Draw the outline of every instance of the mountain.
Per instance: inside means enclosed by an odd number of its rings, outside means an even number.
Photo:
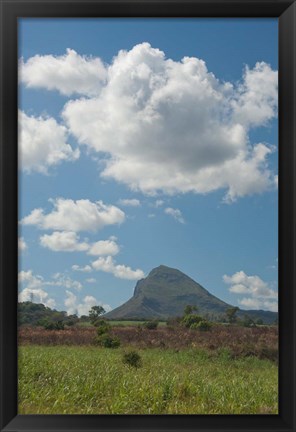
[[[209,319],[216,320],[222,319],[225,314],[226,310],[232,306],[228,304],[211,294],[199,284],[185,274],[178,270],[162,265],[152,270],[147,277],[138,281],[134,291],[133,297],[123,304],[105,315],[107,319],[154,319],[165,320],[171,317],[182,316],[184,309],[186,305],[193,305],[197,306],[199,315],[207,315]],[[258,310],[247,311],[243,310],[239,310],[236,315],[242,318],[246,315],[253,319],[262,319],[264,323],[271,324],[277,319],[277,313],[273,312]]]

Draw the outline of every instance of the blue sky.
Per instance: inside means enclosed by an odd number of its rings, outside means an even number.
[[[221,299],[246,309],[277,310],[277,68],[277,19],[20,19],[19,24],[19,137],[20,165],[19,175],[20,299],[37,301],[58,309],[82,314],[95,304],[103,304],[107,310],[118,306],[132,296],[136,280],[147,275],[152,268],[162,264],[180,269]]]

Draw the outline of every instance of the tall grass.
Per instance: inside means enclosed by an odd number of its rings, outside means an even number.
[[[141,327],[127,327],[112,327],[111,335],[120,339],[121,345],[128,346],[135,348],[162,348],[179,350],[189,348],[196,348],[205,349],[213,353],[222,348],[226,348],[230,351],[233,358],[249,356],[255,356],[272,360],[277,362],[278,352],[278,331],[276,327],[269,327],[247,328],[232,326],[228,327],[222,326],[215,326],[208,332],[201,332],[198,330],[192,330],[181,327],[162,327],[152,331]],[[96,328],[92,327],[72,327],[63,331],[45,330],[40,327],[22,327],[19,332],[19,340],[20,344],[52,345],[91,345],[95,343],[96,332]]]
[[[19,347],[19,414],[240,414],[277,413],[278,401],[278,390],[277,367],[275,363],[253,357],[233,359],[228,348],[223,348],[213,354],[201,349],[192,348],[181,350],[146,349],[138,350],[142,358],[142,367],[137,369],[126,366],[121,360],[126,349],[111,350],[89,346],[27,346]]]

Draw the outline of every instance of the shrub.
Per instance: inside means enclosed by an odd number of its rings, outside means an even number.
[[[256,320],[256,325],[263,325],[264,324],[262,318],[261,320],[260,318]]]
[[[156,321],[148,321],[144,323],[143,326],[148,329],[151,330],[153,330],[157,328],[158,326],[158,322]]]
[[[109,335],[106,333],[104,333],[96,338],[96,342],[100,345],[105,348],[118,348],[120,345],[120,339],[117,337],[113,337]]]
[[[184,315],[190,315],[194,313],[192,312],[197,312],[198,308],[194,305],[187,305],[184,309]]]
[[[64,330],[64,323],[61,321],[53,322],[47,321],[43,321],[42,324],[43,328],[47,330]]]
[[[211,323],[205,320],[203,320],[197,323],[192,324],[190,328],[193,329],[197,329],[201,331],[208,331],[210,330],[212,326]]]
[[[242,322],[242,326],[245,327],[255,327],[256,325],[255,323],[249,316],[245,315],[243,320]]]
[[[135,351],[131,351],[129,352],[124,354],[122,359],[123,363],[129,366],[136,368],[140,368],[142,365],[142,359],[140,355]]]
[[[197,324],[201,321],[203,320],[202,317],[199,316],[194,314],[188,314],[190,315],[185,315],[182,319],[182,323],[185,327],[190,328],[191,328],[193,324]]]
[[[263,346],[259,352],[259,358],[263,359],[267,359],[274,362],[278,363],[278,349],[276,348],[269,347],[265,346],[264,348]]]
[[[107,321],[99,319],[94,324],[97,328],[97,335],[99,336],[109,332],[109,331],[111,327],[109,323]]]
[[[172,328],[180,325],[180,324],[182,320],[182,318],[180,317],[172,317],[168,318],[166,322],[167,326],[167,327],[171,327]]]

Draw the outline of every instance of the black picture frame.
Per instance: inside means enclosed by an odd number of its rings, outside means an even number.
[[[296,348],[295,339],[296,331],[295,270],[295,187],[296,92],[296,6],[294,1],[288,0],[131,0],[111,0],[1,0],[1,126],[1,179],[0,184],[1,238],[0,261],[1,291],[1,402],[0,421],[1,431],[77,431],[179,431],[268,431],[287,432],[296,431],[296,403],[295,394]],[[18,264],[17,229],[18,225],[17,140],[17,21],[19,17],[205,17],[277,17],[279,25],[279,331],[280,351],[279,374],[279,415],[113,415],[17,415],[17,278]]]

